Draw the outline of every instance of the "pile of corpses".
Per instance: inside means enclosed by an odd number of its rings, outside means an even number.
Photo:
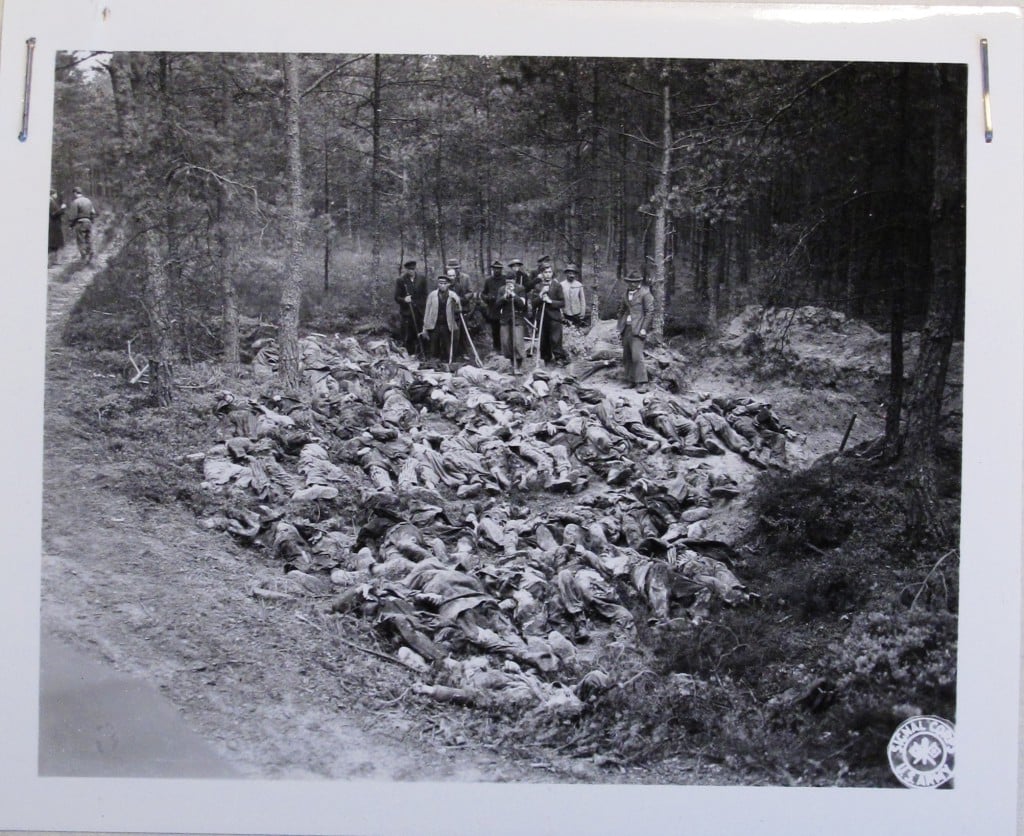
[[[729,546],[706,537],[707,521],[741,491],[742,483],[763,468],[785,466],[787,432],[766,403],[664,393],[610,395],[566,372],[538,370],[519,378],[468,365],[451,372],[426,370],[382,341],[361,345],[355,340],[312,336],[303,341],[304,390],[245,400],[225,391],[215,395],[223,440],[197,459],[202,461],[205,488],[221,497],[222,512],[203,523],[270,551],[284,569],[256,580],[252,594],[270,600],[320,595],[334,613],[352,613],[374,626],[399,661],[423,674],[417,689],[438,699],[478,704],[537,705],[561,713],[578,711],[587,696],[614,685],[599,663],[608,641],[636,647],[638,628],[676,620],[700,621],[716,606],[742,604],[752,595],[732,572]]]

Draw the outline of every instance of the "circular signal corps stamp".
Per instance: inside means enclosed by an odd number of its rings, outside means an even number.
[[[895,776],[904,786],[912,788],[936,788],[947,782],[953,777],[955,754],[955,734],[953,725],[944,719],[933,716],[916,716],[908,719],[899,725],[889,741],[887,752],[890,766]]]

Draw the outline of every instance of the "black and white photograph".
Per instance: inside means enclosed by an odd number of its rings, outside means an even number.
[[[966,675],[979,667],[977,591],[982,585],[1017,618],[1020,576],[967,547],[983,507],[1007,530],[964,450],[998,449],[981,413],[1019,407],[1017,379],[1001,403],[972,395],[971,356],[999,366],[972,304],[1001,290],[973,279],[969,147],[994,126],[987,89],[979,124],[979,68],[956,57],[717,57],[662,49],[595,52],[546,34],[543,50],[516,38],[500,49],[386,49],[369,37],[366,50],[191,48],[109,46],[97,31],[4,58],[35,68],[35,106],[53,117],[22,142],[47,145],[47,262],[41,256],[41,210],[29,220],[46,320],[38,322],[41,441],[34,602],[38,639],[34,779],[148,779],[230,795],[247,787],[367,787],[391,797],[484,798],[489,791],[675,791],[807,788],[855,808],[868,789],[894,804],[956,805],[979,785],[978,748],[958,746]],[[324,832],[381,829],[339,810]],[[1009,337],[1007,377],[1019,372],[1019,333]],[[577,832],[583,821],[566,820],[551,832]]]

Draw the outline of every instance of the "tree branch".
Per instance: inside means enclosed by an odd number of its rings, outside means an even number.
[[[257,215],[261,214],[258,192],[256,188],[233,180],[210,169],[195,164],[187,163],[172,171],[169,179],[174,178],[177,174],[184,173],[191,171],[196,171],[204,173],[212,177],[221,184],[227,184],[252,192],[254,199],[254,209]]]
[[[343,62],[325,72],[315,80],[299,95],[301,99],[313,92],[323,83],[347,67],[370,56],[368,54],[362,54]]]
[[[58,72],[65,71],[100,55],[108,55],[113,54],[109,51],[92,51],[87,55],[67,63],[56,66],[55,71]]]

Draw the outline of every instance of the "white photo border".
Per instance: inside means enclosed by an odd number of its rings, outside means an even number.
[[[1022,23],[1018,7],[673,3],[596,0],[451,0],[427,2],[408,0],[6,0],[0,44],[0,155],[4,188],[3,253],[5,272],[0,321],[3,390],[8,397],[0,472],[6,475],[0,522],[7,546],[0,606],[0,659],[4,663],[3,709],[0,713],[0,829],[281,833],[615,833],[679,831],[737,833],[1009,833],[1016,823],[1024,365],[1024,187]],[[539,54],[705,58],[950,62],[968,65],[967,275],[960,630],[958,680],[956,786],[952,791],[723,787],[548,785],[38,778],[37,759],[45,284],[43,206],[49,188],[54,56],[58,49],[344,53]],[[994,142],[984,142],[979,39],[989,40]],[[20,143],[26,40],[36,38],[28,138]]]

